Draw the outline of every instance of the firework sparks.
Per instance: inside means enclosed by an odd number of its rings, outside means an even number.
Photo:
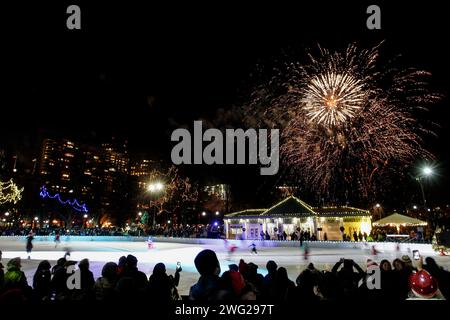
[[[337,74],[333,72],[326,72],[328,73],[313,76],[310,82],[306,87],[304,91],[305,98],[303,102],[307,117],[309,117],[311,121],[315,121],[319,124],[329,125],[333,126],[344,122],[349,119],[354,117],[357,112],[363,107],[365,95],[361,81],[348,74]]]
[[[270,82],[257,88],[250,106],[252,121],[259,115],[260,122],[282,128],[281,158],[288,176],[294,177],[321,196],[340,196],[354,190],[365,199],[372,194],[386,176],[397,169],[410,163],[418,157],[433,157],[422,146],[422,134],[428,131],[414,118],[414,112],[436,101],[440,97],[427,91],[423,76],[429,76],[426,72],[407,69],[402,71],[384,67],[382,73],[377,66],[378,46],[367,50],[351,45],[343,52],[333,52],[320,48],[317,58],[310,54],[308,63],[290,63],[279,69]]]

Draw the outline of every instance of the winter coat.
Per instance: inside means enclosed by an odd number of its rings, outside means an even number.
[[[33,278],[33,285],[35,297],[39,300],[41,300],[46,297],[50,297],[51,293],[51,274],[49,270],[41,270],[36,272]]]
[[[150,297],[153,302],[153,300],[160,301],[170,301],[176,299],[178,293],[176,288],[179,283],[180,276],[179,272],[175,272],[175,277],[165,274],[152,274],[149,279],[148,292]]]
[[[110,301],[114,299],[116,295],[116,292],[115,287],[116,283],[113,281],[111,281],[104,277],[99,277],[95,283],[94,288],[95,296],[96,300],[103,301]]]
[[[192,300],[203,302],[211,301],[228,300],[231,298],[231,294],[226,290],[218,276],[214,276],[201,276],[198,281],[195,285],[191,286],[189,295],[189,299]]]

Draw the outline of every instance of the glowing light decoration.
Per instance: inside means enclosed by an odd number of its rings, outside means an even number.
[[[0,181],[0,204],[4,204],[10,202],[14,203],[15,204],[19,201],[21,200],[24,188],[20,188],[14,183],[12,179],[8,180],[10,181],[4,182]]]
[[[44,199],[47,198],[53,199],[57,199],[62,205],[68,205],[73,209],[76,211],[81,212],[87,213],[88,211],[86,204],[80,204],[77,199],[70,201],[72,200],[62,200],[60,194],[56,194],[52,195],[48,192],[45,186],[42,186],[40,192],[40,197]]]

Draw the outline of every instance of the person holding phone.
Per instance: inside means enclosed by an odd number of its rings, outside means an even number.
[[[177,262],[175,274],[174,276],[166,274],[166,266],[162,263],[157,263],[154,267],[152,275],[149,278],[148,292],[152,302],[157,301],[165,302],[179,300],[181,299],[178,292],[177,287],[179,285],[180,277],[180,273],[182,270],[181,263]]]

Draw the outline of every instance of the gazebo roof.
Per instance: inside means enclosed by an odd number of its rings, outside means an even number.
[[[373,225],[383,226],[388,225],[398,225],[417,226],[421,226],[427,225],[427,222],[414,218],[400,214],[396,213],[395,213],[388,216],[377,221],[373,222]]]
[[[258,216],[263,212],[267,210],[265,209],[248,209],[236,212],[235,212],[225,215],[225,218],[242,217],[251,217]]]
[[[265,218],[300,217],[309,217],[313,216],[322,217],[343,217],[366,216],[370,216],[369,211],[347,206],[335,207],[326,207],[314,208],[298,198],[294,196],[290,196],[268,209],[249,209],[235,212],[225,215],[224,219],[249,218]]]
[[[265,211],[260,215],[265,216],[275,217],[286,216],[296,216],[294,217],[303,216],[311,216],[316,215],[312,207],[307,204],[301,200],[294,196],[290,196]]]

